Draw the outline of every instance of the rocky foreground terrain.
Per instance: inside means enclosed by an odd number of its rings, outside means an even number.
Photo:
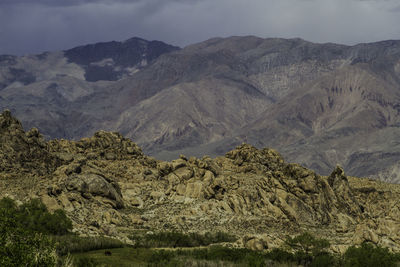
[[[400,186],[371,180],[346,176],[342,168],[337,166],[329,176],[322,176],[297,164],[286,163],[279,153],[270,149],[257,149],[251,145],[243,144],[223,156],[213,159],[207,156],[199,158],[181,156],[172,162],[160,161],[145,155],[136,144],[117,133],[101,131],[79,141],[55,140],[45,141],[37,129],[25,132],[20,122],[6,110],[0,116],[0,197],[8,196],[21,201],[31,198],[40,198],[50,210],[62,208],[73,221],[75,232],[92,235],[108,235],[130,242],[128,237],[136,231],[169,231],[174,230],[186,232],[226,231],[236,235],[240,238],[235,245],[259,249],[279,246],[287,236],[308,231],[331,241],[333,251],[342,252],[350,245],[369,241],[400,252]]]

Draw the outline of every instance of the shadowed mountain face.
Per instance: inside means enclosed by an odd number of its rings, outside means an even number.
[[[172,158],[181,153],[188,155],[218,155],[245,141],[259,147],[271,147],[280,150],[288,161],[298,162],[325,175],[339,162],[349,175],[368,176],[394,182],[400,182],[400,149],[399,144],[400,128],[400,41],[389,41],[351,46],[332,44],[315,44],[299,39],[265,39],[249,36],[244,37],[216,38],[180,49],[158,42],[150,42],[136,38],[120,43],[114,42],[83,46],[66,51],[26,57],[0,56],[0,109],[9,108],[19,117],[26,128],[37,127],[47,136],[61,138],[78,138],[91,135],[99,129],[118,131],[141,145],[146,152],[161,158]]]
[[[151,42],[138,38],[132,38],[123,42],[115,42],[99,43],[91,45],[87,45],[78,47],[65,51],[64,55],[67,58],[69,62],[75,63],[81,66],[85,69],[85,80],[93,82],[103,80],[107,80],[114,81],[120,79],[125,76],[133,73],[139,69],[144,67],[150,64],[162,54],[178,50],[177,47],[171,46],[159,41],[151,41]]]

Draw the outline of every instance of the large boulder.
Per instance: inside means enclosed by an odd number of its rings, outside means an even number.
[[[244,247],[252,250],[261,251],[268,248],[266,241],[261,238],[260,238],[253,236],[247,237],[247,236],[243,238],[243,245]]]
[[[124,203],[122,198],[121,191],[117,183],[108,181],[103,177],[97,174],[93,174],[80,174],[74,175],[68,179],[66,186],[69,191],[77,191],[81,193],[85,198],[91,195],[96,196],[100,196],[112,200],[116,208],[124,208]]]

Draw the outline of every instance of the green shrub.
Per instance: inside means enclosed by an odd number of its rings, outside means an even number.
[[[317,255],[322,252],[325,252],[330,245],[328,240],[315,238],[314,236],[307,232],[304,233],[299,235],[293,238],[289,237],[287,239],[285,243],[289,246],[289,248],[295,251],[296,252],[301,252],[305,254],[308,254]]]
[[[154,265],[155,264],[160,265],[160,264],[164,265],[172,261],[175,257],[175,253],[173,251],[159,250],[158,250],[153,252],[149,260],[149,263]]]
[[[294,253],[294,259],[298,264],[316,266],[332,266],[333,263],[329,260],[334,259],[327,251],[330,245],[328,241],[324,239],[319,239],[315,237],[309,233],[306,232],[293,238],[290,237],[289,236],[285,242],[288,249]],[[326,262],[330,263],[326,265],[322,264]],[[315,265],[314,261],[320,265]]]
[[[281,248],[274,248],[269,252],[267,253],[267,257],[272,260],[278,262],[283,263],[290,262],[294,262],[295,260],[293,253],[288,252],[288,251]]]
[[[33,231],[47,234],[58,235],[63,235],[68,233],[72,228],[72,223],[63,210],[57,210],[52,214],[48,211],[46,206],[38,199],[32,199],[18,208],[18,214],[19,222],[24,227]]]
[[[161,233],[147,234],[143,236],[139,235],[132,235],[130,238],[135,241],[135,247],[155,248],[158,247],[190,247],[207,246],[211,244],[219,243],[224,242],[232,242],[237,239],[233,236],[223,232],[211,233],[206,233],[203,235],[195,233],[191,233],[187,234],[176,232],[159,232]]]
[[[49,239],[40,233],[36,233],[22,226],[18,212],[19,210],[14,201],[8,198],[3,198],[0,202],[0,266],[55,266],[57,262],[57,256],[54,245]]]
[[[328,253],[321,253],[313,257],[311,264],[309,265],[312,267],[327,267],[334,266],[338,265],[338,262],[336,258],[332,255]]]
[[[74,262],[74,266],[77,267],[95,267],[99,265],[97,261],[95,259],[88,257],[80,257],[82,258],[75,259]]]
[[[25,203],[18,207],[15,202],[15,201],[9,198],[4,198],[0,200],[0,207],[6,215],[3,216],[13,219],[13,223],[28,231],[46,234],[59,235],[67,234],[72,228],[72,223],[63,210],[57,210],[52,213],[49,212],[44,204],[38,199],[33,199]]]
[[[29,234],[25,232],[10,231],[10,235],[1,237],[2,241],[0,243],[0,266],[55,266],[57,261],[57,255],[53,244],[45,237],[40,234]]]
[[[205,249],[196,249],[188,251],[182,251],[182,253],[193,258],[198,259],[212,261],[227,261],[239,263],[245,260],[252,260],[262,258],[266,258],[264,253],[242,248],[231,248],[220,246],[215,245]]]
[[[266,256],[260,253],[248,253],[243,260],[244,264],[245,262],[247,266],[256,267],[261,267],[266,266]]]
[[[100,236],[96,237],[82,237],[75,235],[65,235],[63,236],[52,236],[52,241],[56,244],[56,248],[59,255],[65,255],[69,253],[84,252],[95,250],[103,249],[122,248],[125,244],[116,239],[105,237]]]
[[[370,267],[376,266],[387,267],[396,266],[396,264],[400,259],[398,255],[390,252],[387,248],[383,248],[379,246],[375,246],[371,244],[367,243],[363,243],[362,245],[358,247],[352,246],[348,248],[344,255],[344,266],[350,266],[359,267],[357,266]]]

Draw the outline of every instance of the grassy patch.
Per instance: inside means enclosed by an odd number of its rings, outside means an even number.
[[[135,266],[183,266],[202,266],[207,267],[222,266],[267,266],[268,260],[262,257],[261,253],[253,252],[243,249],[239,251],[243,252],[239,256],[235,254],[238,250],[232,250],[218,247],[207,249],[163,250],[143,248],[134,248],[124,247],[126,248],[112,249],[108,250],[112,256],[105,255],[105,250],[100,250],[83,253],[79,253],[73,254],[75,264],[78,266],[95,266],[114,266],[118,267]]]
[[[113,266],[117,267],[134,266],[145,266],[151,258],[153,251],[149,249],[145,249],[139,248],[136,249],[128,247],[120,248],[111,249],[103,250],[105,249],[81,253],[74,253],[73,255],[74,261],[79,267],[79,263],[86,264],[84,263],[92,262],[96,264],[95,266]],[[111,252],[111,256],[105,254],[106,250],[107,251]],[[84,264],[80,266],[85,266]]]
[[[242,248],[230,248],[219,246],[211,246],[207,248],[185,248],[175,249],[171,248],[163,249],[126,247],[114,249],[92,251],[84,253],[77,253],[73,254],[75,264],[78,266],[114,266],[118,267],[133,266],[171,266],[184,267],[189,266],[218,267],[232,266],[236,267],[249,266],[274,266],[278,267],[299,266],[298,259],[296,254],[277,249],[267,252],[254,251]],[[368,260],[368,255],[364,255],[362,265],[353,265],[355,261],[347,262],[341,262],[338,258],[332,263],[332,255],[326,254],[319,254],[310,262],[301,266],[317,266],[321,267],[326,266],[377,266],[375,261]],[[389,262],[381,261],[380,266],[399,266],[393,262]],[[354,251],[350,250],[351,255],[347,255],[347,260],[354,259]],[[360,252],[356,251],[357,259]],[[385,257],[379,257],[379,259],[385,259]],[[386,255],[386,252],[381,255]]]
[[[125,245],[120,240],[104,237],[82,237],[75,235],[66,235],[64,236],[53,236],[51,238],[56,245],[57,252],[61,255],[65,255],[69,253],[82,252],[104,249],[121,248]]]

